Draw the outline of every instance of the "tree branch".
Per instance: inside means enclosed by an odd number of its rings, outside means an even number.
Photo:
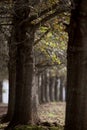
[[[58,3],[57,3],[48,8],[40,12],[38,15],[38,18],[37,16],[37,15],[34,15],[30,17],[31,20],[29,21],[31,21],[35,20],[40,17],[53,10],[54,8],[55,10],[58,5]]]
[[[51,19],[61,13],[70,11],[71,9],[67,7],[65,8],[57,9],[54,13],[50,14],[49,15],[45,17],[37,23],[35,25],[36,29],[37,28],[41,25],[42,25],[47,21]]]
[[[45,35],[47,35],[49,33],[50,29],[48,29],[40,38],[35,41],[34,46],[38,44],[38,41],[39,43],[42,39],[43,37],[44,39]]]
[[[31,22],[38,19],[39,18],[49,12],[53,10],[54,8],[55,10],[58,5],[58,3],[57,3],[48,8],[44,10],[39,13],[37,14],[39,15],[33,15],[28,18],[23,20],[20,24],[21,25],[26,22]]]

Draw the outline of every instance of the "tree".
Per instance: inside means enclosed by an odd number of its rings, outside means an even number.
[[[0,80],[0,103],[2,103],[2,82]]]
[[[22,0],[20,1],[16,1],[14,7],[15,12],[13,20],[14,26],[14,33],[13,31],[14,36],[14,40],[12,44],[15,44],[16,46],[16,48],[15,53],[17,58],[16,61],[16,89],[15,94],[16,92],[15,103],[14,112],[12,120],[9,125],[6,129],[9,129],[9,127],[13,127],[18,124],[32,124],[37,122],[38,120],[37,112],[36,93],[35,78],[34,71],[35,71],[33,55],[33,50],[34,36],[35,30],[32,25],[26,25],[26,23],[24,23],[20,25],[21,21],[27,18],[30,12],[30,10],[28,7],[24,8],[23,6],[28,4],[28,2],[27,0],[23,1]],[[21,9],[19,9],[19,8],[21,4]],[[29,35],[31,36],[28,36]]]
[[[9,40],[8,39],[9,51],[9,60],[8,65],[9,75],[8,73],[9,77],[8,75],[9,83],[9,94],[8,107],[7,114],[2,118],[2,122],[7,122],[11,121],[13,115],[15,102],[15,94],[16,80],[16,68],[15,63],[16,65],[15,61],[16,63],[15,59],[16,61],[16,56],[14,52],[15,52],[16,48],[13,44],[14,38],[13,40],[13,35],[10,35],[12,36],[8,38]]]
[[[7,129],[9,129],[9,127],[14,127],[15,125],[22,124],[28,124],[26,123],[32,124],[37,122],[38,121],[37,110],[37,105],[36,101],[37,97],[37,89],[35,86],[35,72],[34,74],[35,68],[33,53],[34,37],[34,36],[36,29],[42,24],[43,24],[51,18],[52,18],[58,14],[56,13],[60,13],[69,10],[68,8],[61,9],[57,8],[57,4],[54,4],[53,6],[54,10],[52,14],[52,9],[51,5],[48,9],[43,10],[37,15],[31,15],[34,13],[33,10],[31,14],[31,11],[32,9],[28,0],[22,1],[24,0],[17,1],[19,0],[16,0],[14,3],[13,24],[13,31],[12,35],[14,40],[13,40],[11,44],[13,44],[16,48],[16,50],[14,52],[16,56],[15,63],[16,72],[15,81],[16,81],[15,86],[16,87],[15,94],[15,102],[14,113],[11,121]],[[45,18],[45,14],[46,12],[46,16]],[[10,72],[12,73],[11,70]]]
[[[87,60],[87,50],[86,52],[87,46],[87,1],[85,0],[82,1],[78,0],[74,0],[74,7],[71,12],[71,16],[69,32],[69,38],[67,54],[67,89],[66,106],[66,115],[65,126],[65,130],[87,130]]]
[[[11,0],[9,1],[0,1],[0,18],[1,16],[0,25],[0,39],[2,39],[0,43],[0,64],[1,62],[0,67],[1,65],[0,69],[1,68],[0,72],[3,72],[1,73],[0,74],[0,79],[9,79],[9,98],[8,109],[7,114],[2,117],[1,122],[7,122],[11,120],[12,118],[14,106],[15,90],[15,79],[14,74],[15,76],[15,70],[14,72],[15,67],[13,66],[15,66],[14,62],[15,64],[14,60],[15,62],[14,56],[14,52],[15,48],[13,44],[13,47],[12,44],[10,44],[12,40],[12,34],[10,38],[10,31],[13,29],[11,29],[12,27],[10,25],[12,21],[11,15],[9,11],[7,11],[13,8],[11,7],[10,7],[12,3],[12,1]],[[8,75],[8,71],[9,69],[9,73]]]

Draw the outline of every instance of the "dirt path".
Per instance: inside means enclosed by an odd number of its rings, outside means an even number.
[[[53,102],[55,103],[49,103],[41,105],[40,105],[38,110],[39,116],[42,122],[43,120],[45,122],[46,121],[52,123],[52,122],[56,122],[61,125],[64,125],[65,117],[65,103],[63,102],[62,104],[61,102],[57,103]]]
[[[0,104],[0,116],[3,116],[1,115],[6,114],[7,110],[7,105],[5,104]]]
[[[57,102],[59,103],[52,102],[54,103],[48,103],[40,105],[39,104],[38,110],[38,114],[40,118],[41,122],[47,122],[51,123],[56,122],[57,124],[64,125],[65,115],[65,103],[63,102],[64,103],[60,102]],[[6,113],[7,109],[7,105],[3,104],[0,104],[0,116]]]

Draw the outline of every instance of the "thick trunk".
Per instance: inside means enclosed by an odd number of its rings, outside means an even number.
[[[2,82],[0,80],[0,103],[2,103]]]
[[[68,47],[67,68],[67,89],[66,106],[66,115],[65,126],[65,130],[87,130],[87,0],[83,0],[82,3],[80,0],[76,5],[76,9],[74,10],[72,10],[70,26],[71,27],[70,31]]]
[[[35,74],[34,69],[35,69],[34,67],[33,52],[33,48],[34,36],[33,27],[31,31],[30,29],[30,38],[26,38],[26,39],[25,43],[21,44],[17,46],[17,52],[16,69],[16,94],[15,105],[15,109],[14,114],[13,121],[15,121],[15,123],[27,124],[28,123],[33,123],[37,121],[37,113],[36,94],[35,77],[34,72]],[[20,37],[24,37],[22,31],[22,36]],[[20,31],[22,30],[17,30],[17,32]]]
[[[37,98],[36,91],[37,93],[37,88],[35,85],[35,70],[34,61],[33,50],[34,36],[35,30],[32,25],[30,26],[28,25],[27,27],[26,23],[22,23],[20,26],[21,21],[27,18],[29,14],[29,10],[28,9],[24,7],[24,3],[28,4],[28,2],[29,1],[25,0],[25,3],[21,0],[22,1],[17,1],[15,4],[14,25],[14,39],[15,39],[13,44],[17,44],[16,45],[17,48],[15,54],[16,52],[16,89],[15,94],[16,92],[15,99],[15,103],[14,112],[12,120],[7,128],[8,130],[10,126],[11,127],[14,127],[15,125],[22,124],[32,124],[37,122],[38,121],[37,110]],[[21,3],[21,8],[17,8],[20,6]],[[27,32],[29,32],[28,36],[27,33]]]

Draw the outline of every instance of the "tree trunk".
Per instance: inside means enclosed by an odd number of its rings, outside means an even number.
[[[65,130],[87,130],[87,0],[79,1],[77,0],[77,4],[75,0],[76,9],[72,10],[71,17],[70,28],[69,37],[68,48],[67,65],[67,85],[66,110],[66,111]]]
[[[46,104],[48,101],[49,103],[49,82],[48,79],[49,81],[48,76],[47,72],[48,74],[47,69],[44,73],[44,86],[45,92],[44,95]]]
[[[15,12],[13,21],[14,23],[14,40],[15,40],[13,44],[15,44],[17,48],[15,53],[16,53],[16,89],[15,93],[16,93],[15,99],[15,103],[14,112],[12,120],[6,129],[9,129],[9,127],[14,127],[15,125],[22,124],[32,124],[37,122],[38,121],[37,110],[37,98],[36,96],[37,88],[35,85],[35,67],[34,63],[33,50],[34,38],[35,30],[31,24],[30,27],[28,23],[28,26],[25,22],[21,24],[21,22],[27,18],[28,18],[30,10],[29,11],[29,7],[27,8],[24,7],[24,4],[28,4],[28,0],[22,1],[22,0],[20,1],[16,1],[15,4],[15,8],[14,6]],[[21,8],[17,8],[21,6]]]
[[[55,101],[59,101],[59,89],[58,86],[59,88],[58,84],[59,86],[58,82],[59,84],[58,79],[56,75],[55,84]]]
[[[0,80],[0,103],[2,103],[2,82]]]
[[[38,107],[39,103],[39,77],[36,73],[35,78],[35,82],[36,94],[35,93],[36,97],[36,103]]]
[[[49,84],[49,91],[50,101],[52,101],[52,78],[50,73]]]
[[[9,44],[9,69],[8,67],[9,71],[9,95],[8,106],[8,110],[6,115],[2,118],[2,122],[6,122],[11,121],[13,114],[14,110],[15,98],[15,89],[16,75],[16,69],[15,64],[16,66],[15,62],[16,64],[16,57],[14,51],[15,53],[16,49],[15,45],[12,44],[14,43],[12,43],[14,39],[13,40],[13,36],[11,36],[11,39],[10,37],[8,42]]]
[[[38,83],[39,81],[38,86],[38,91],[39,95],[38,93],[39,99],[39,104],[43,103],[42,102],[42,97],[41,93],[42,95],[41,84],[42,86],[41,82],[42,78],[41,79],[41,74],[39,74],[38,77]]]
[[[21,33],[21,37],[19,33],[19,36],[20,38],[24,37],[26,41],[22,44],[21,42],[21,44],[17,46],[17,52],[16,69],[16,94],[15,105],[15,109],[13,118],[13,122],[18,123],[24,124],[31,123],[35,123],[37,120],[37,113],[36,94],[35,77],[34,72],[35,74],[34,70],[35,71],[33,56],[33,51],[34,35],[34,29],[30,27],[32,29],[28,32],[30,32],[30,38],[26,38],[25,35],[25,33],[23,29],[24,28],[17,30],[16,34],[17,32]]]
[[[59,97],[59,101],[63,101],[63,89],[64,81],[64,77],[61,76],[60,79],[60,92]]]
[[[45,103],[46,99],[45,98],[45,80],[44,76],[45,78],[44,73],[42,73],[41,80],[41,103]]]
[[[54,93],[55,85],[55,77],[50,77],[50,87],[49,85],[50,89],[50,101],[55,101],[55,91]]]
[[[39,95],[40,99],[40,104],[43,103],[43,74],[41,74],[41,79],[40,92],[40,97]]]
[[[23,44],[23,45],[21,44],[17,46],[17,53],[16,58],[17,56],[16,63],[16,91],[15,106],[14,115],[12,120],[12,124],[14,124],[15,125],[21,123],[19,124],[35,123],[37,120],[37,115],[36,92],[35,82],[34,67],[33,52],[34,32],[33,27],[30,35],[31,37],[28,39],[27,37],[26,40]],[[24,37],[25,33],[21,31],[24,31],[20,29],[15,33],[21,33],[21,35],[19,35],[20,38]],[[18,36],[18,34],[16,35]]]
[[[50,102],[49,91],[49,70],[47,70],[46,73],[46,101],[49,102]]]

